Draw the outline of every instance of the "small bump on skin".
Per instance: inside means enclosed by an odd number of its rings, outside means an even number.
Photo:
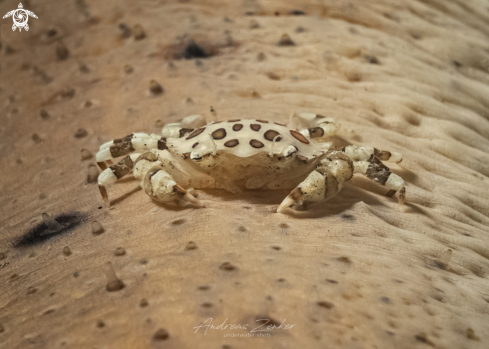
[[[156,341],[163,341],[168,339],[169,338],[169,334],[168,331],[162,328],[160,328],[153,336],[153,340]]]
[[[330,302],[324,301],[320,301],[316,303],[318,306],[328,309],[332,309],[334,306],[334,304]]]
[[[105,231],[101,224],[97,221],[93,221],[95,222],[92,222],[92,233],[95,235],[99,235],[103,233]]]
[[[120,247],[118,248],[114,251],[114,255],[117,256],[122,256],[126,254],[126,252],[124,248]]]
[[[243,127],[243,125],[241,124],[234,124],[236,125],[232,125],[234,126],[232,127],[234,131],[238,131],[242,129]]]
[[[163,87],[155,80],[151,80],[150,83],[150,91],[153,96],[157,96],[162,94],[164,91]]]
[[[88,134],[88,132],[83,128],[79,128],[75,134],[74,135],[75,138],[82,138],[87,136]]]
[[[216,130],[211,134],[213,138],[213,139],[220,140],[218,139],[222,139],[226,137],[226,132],[224,128],[221,128]]]
[[[128,64],[124,66],[124,72],[127,74],[129,74],[133,72],[133,67],[130,65]]]
[[[82,160],[86,160],[92,158],[93,156],[90,151],[89,151],[86,149],[82,149],[81,152],[81,156]]]
[[[186,138],[186,140],[193,138],[199,135],[200,135],[203,131],[204,133],[205,127],[203,128],[199,128],[195,130],[189,135]]]
[[[145,307],[149,306],[149,304],[147,300],[143,298],[140,302],[139,306],[142,308]]]
[[[57,58],[59,61],[63,61],[69,58],[70,54],[68,50],[64,44],[60,43],[59,43],[56,48],[56,52]]]
[[[65,246],[63,249],[63,254],[66,256],[70,256],[72,253],[69,247]]]
[[[101,320],[97,320],[97,324],[95,325],[99,328],[101,328],[105,327],[105,323]]]
[[[196,242],[191,241],[188,243],[187,244],[185,248],[187,250],[196,250],[198,248],[196,244],[194,243]]]
[[[274,130],[269,130],[265,132],[264,137],[266,139],[270,141],[274,141],[274,138],[275,140],[276,142],[280,141],[282,138],[278,132]],[[278,135],[279,137],[276,139],[275,139]]]
[[[220,269],[226,271],[233,271],[237,268],[231,264],[232,263],[226,262],[222,264],[221,264],[219,268]]]
[[[118,278],[112,265],[110,262],[107,262],[105,268],[105,272],[107,279],[106,289],[108,292],[112,292],[122,290],[125,286],[123,282]]]
[[[236,146],[240,143],[239,142],[237,139],[234,139],[230,140],[224,143],[224,146],[227,147],[231,148]]]
[[[279,46],[294,46],[295,44],[291,38],[287,34],[283,34],[281,38],[277,44]]]
[[[254,148],[260,148],[264,147],[264,144],[261,142],[255,139],[251,139],[253,140],[250,140],[250,145]]]
[[[260,130],[261,126],[262,125],[255,124],[251,124],[250,126],[252,130],[257,132],[258,131]]]
[[[137,40],[141,40],[145,38],[146,36],[146,35],[143,29],[140,25],[139,26],[138,24],[133,27],[134,39]]]
[[[303,143],[307,144],[311,143],[299,132],[294,130],[290,130],[291,135],[298,140]]]
[[[88,169],[87,179],[87,183],[96,183],[98,178],[99,172],[95,165],[90,165]]]

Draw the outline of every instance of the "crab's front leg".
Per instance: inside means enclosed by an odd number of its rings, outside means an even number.
[[[305,207],[307,204],[329,199],[338,193],[346,182],[352,178],[354,171],[353,163],[346,155],[338,151],[330,153],[327,157],[322,159],[316,169],[309,174],[307,178],[296,187],[283,201],[277,209],[277,213],[284,213],[288,207]]]
[[[311,113],[299,113],[292,116],[289,127],[299,130],[304,136],[309,137],[317,141],[321,141],[330,137],[334,135],[338,129],[338,126],[333,118],[327,117],[322,115]]]
[[[189,133],[190,133],[195,129],[206,125],[206,121],[204,115],[192,115],[182,119],[181,121],[175,123],[171,123],[167,124],[163,127],[162,132],[163,137],[168,138],[179,138],[183,137]]]

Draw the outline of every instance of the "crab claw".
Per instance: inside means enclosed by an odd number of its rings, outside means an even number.
[[[175,193],[179,196],[179,198],[178,202],[180,206],[184,206],[188,203],[192,204],[193,205],[198,208],[202,208],[203,204],[197,199],[188,191],[184,189],[184,188],[177,184],[175,184],[173,189]]]
[[[279,213],[283,213],[289,208],[294,205],[299,204],[301,204],[303,199],[304,199],[304,195],[300,187],[300,185],[293,190],[291,192],[282,202],[277,209],[278,214]]]

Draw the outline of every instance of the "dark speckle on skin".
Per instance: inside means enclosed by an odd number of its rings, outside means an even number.
[[[14,242],[14,246],[17,248],[37,245],[42,243],[57,236],[63,235],[71,231],[78,226],[83,223],[88,219],[87,214],[79,212],[73,212],[69,213],[61,214],[53,218],[58,222],[62,224],[68,223],[68,226],[54,233],[50,234],[42,235],[47,230],[47,226],[43,223],[40,223],[25,233],[18,241]]]

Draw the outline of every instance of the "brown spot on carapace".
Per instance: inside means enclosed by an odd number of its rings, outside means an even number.
[[[228,122],[238,122],[242,120],[240,119],[233,119],[231,120],[226,121]]]
[[[310,143],[304,135],[303,135],[299,132],[294,130],[290,130],[291,135],[298,140],[303,143],[308,144]]]
[[[277,125],[278,125],[286,127],[286,125],[281,123],[275,122],[273,122]]]
[[[233,140],[230,140],[224,143],[224,146],[232,148],[233,147],[237,146],[239,143],[240,142],[236,139],[231,139]]]
[[[255,121],[262,123],[269,123],[269,121],[265,120],[258,120],[258,119]]]
[[[186,138],[186,140],[193,138],[199,135],[200,135],[203,131],[204,133],[205,127],[203,128],[199,128],[195,130],[189,135]]]
[[[273,141],[275,139],[275,141],[280,141],[282,138],[278,132],[274,130],[269,130],[265,132],[264,137],[266,139],[270,141]],[[277,138],[276,140],[275,138],[276,136]]]
[[[193,144],[192,147],[193,148],[194,148],[200,143],[197,142]]]
[[[216,130],[211,134],[213,138],[214,139],[218,139],[216,140],[222,139],[226,137],[226,132],[224,128],[220,128]]]
[[[264,147],[264,144],[261,142],[255,139],[251,139],[253,140],[250,140],[250,145],[254,148],[260,148]]]
[[[261,125],[255,124],[251,124],[250,126],[253,131],[259,131],[261,127]]]
[[[232,125],[234,126],[232,127],[234,131],[238,131],[242,129],[243,127],[243,125],[241,124],[234,124],[236,125]]]

